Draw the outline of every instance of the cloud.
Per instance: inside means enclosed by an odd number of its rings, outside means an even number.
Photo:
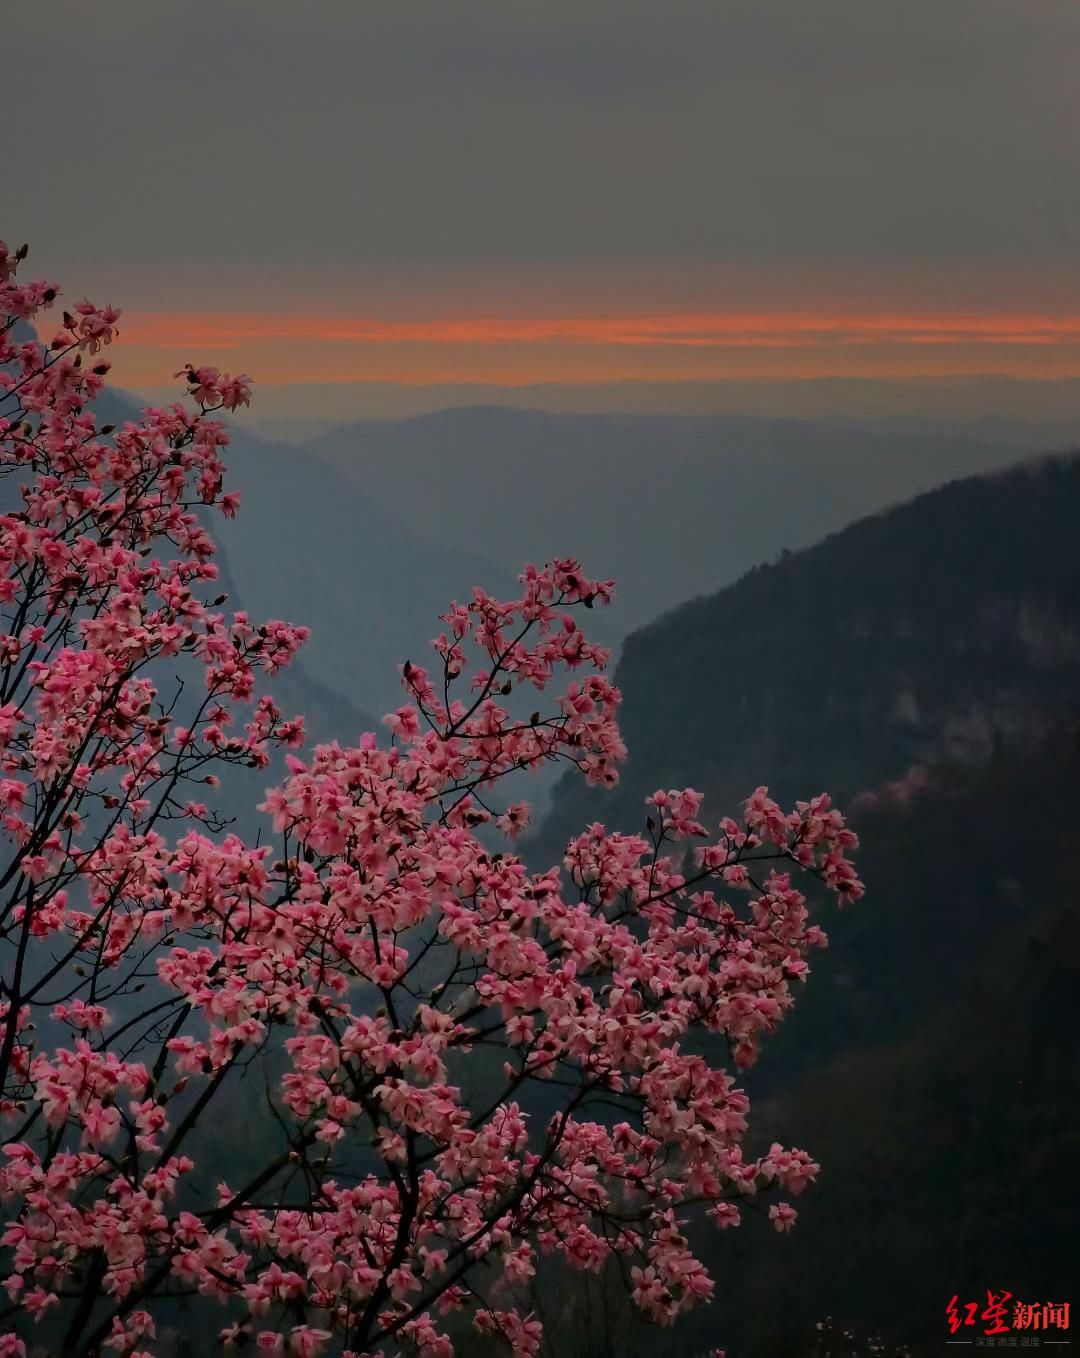
[[[408,344],[509,346],[519,344],[549,344],[590,347],[804,347],[811,344],[854,345],[946,345],[953,344],[1062,346],[1080,344],[1080,315],[982,314],[698,314],[607,317],[475,318],[404,321],[301,315],[147,314],[125,323],[126,339],[140,346],[159,347],[189,344],[212,348],[240,347],[243,343],[276,340],[389,345]]]
[[[136,386],[157,386],[165,373],[193,359],[251,371],[262,382],[367,381],[458,384],[585,383],[697,380],[743,377],[970,375],[994,372],[1026,377],[1080,375],[1080,312],[796,312],[702,312],[608,315],[447,316],[401,319],[310,313],[138,313],[121,319],[121,342],[112,351],[120,381]]]

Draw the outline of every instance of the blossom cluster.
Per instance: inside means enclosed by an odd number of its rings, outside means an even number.
[[[746,1204],[761,1202],[779,1232],[819,1170],[809,1153],[776,1145],[755,1159],[744,1148],[749,1102],[718,1053],[743,1070],[788,1011],[825,933],[811,918],[806,882],[849,902],[863,891],[849,859],[857,840],[824,795],[784,811],[759,787],[738,817],[709,822],[694,789],[657,791],[642,835],[589,826],[549,871],[533,872],[512,848],[530,813],[508,795],[522,771],[563,760],[599,786],[615,782],[624,752],[606,651],[584,638],[578,612],[609,602],[613,587],[568,558],[523,571],[520,596],[502,602],[479,590],[446,613],[430,667],[403,666],[404,703],[386,718],[387,735],[305,749],[302,720],[285,717],[258,685],[294,658],[305,629],[221,613],[206,509],[236,510],[223,485],[226,430],[212,415],[248,400],[249,380],[194,366],[183,371],[190,399],[115,429],[97,427],[91,409],[108,365],[86,365],[115,335],[117,312],[80,303],[51,344],[12,341],[13,321],[33,319],[58,296],[53,284],[15,285],[17,255],[0,248],[0,475],[20,476],[18,503],[0,517],[0,818],[5,849],[0,902],[0,1115],[3,1284],[15,1319],[59,1325],[65,1353],[150,1354],[160,1299],[193,1294],[221,1303],[223,1341],[253,1340],[259,1352],[453,1355],[449,1317],[460,1311],[522,1358],[538,1353],[543,1329],[527,1302],[541,1255],[593,1272],[617,1260],[645,1317],[665,1324],[715,1289],[685,1232],[692,1211],[732,1228]],[[197,1155],[198,1128],[227,1104],[236,1074],[262,1062],[275,1146],[241,1178],[206,1190]],[[224,826],[201,798],[223,764],[273,768],[285,767],[262,803],[270,832],[253,844]],[[164,692],[160,677],[182,661],[199,694]],[[540,710],[520,720],[514,691],[531,692]],[[20,1330],[0,1354],[24,1353]]]

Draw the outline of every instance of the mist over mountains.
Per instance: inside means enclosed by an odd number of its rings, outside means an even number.
[[[515,573],[492,562],[466,535],[458,546],[428,540],[332,468],[316,460],[307,448],[289,448],[240,436],[229,452],[230,483],[242,492],[241,510],[235,519],[217,524],[214,534],[223,545],[240,595],[252,614],[280,617],[311,627],[311,637],[302,652],[304,666],[317,679],[376,718],[407,700],[400,681],[400,665],[408,659],[423,663],[430,639],[443,630],[438,618],[454,597],[468,598],[473,586],[484,582],[494,593],[514,589]]]
[[[296,451],[313,456],[349,480],[372,502],[444,548],[471,542],[496,561],[516,569],[525,561],[578,555],[590,571],[617,579],[617,602],[603,620],[618,637],[692,596],[720,588],[757,562],[806,544],[861,515],[949,479],[1015,462],[1015,446],[976,439],[962,431],[932,435],[838,423],[722,417],[548,415],[542,412],[484,408],[452,411],[405,421],[364,424],[333,431]]]
[[[290,688],[305,678],[322,687],[308,707],[330,712],[335,694],[372,724],[406,699],[399,678],[402,661],[424,662],[444,608],[479,584],[495,595],[513,596],[523,563],[577,555],[589,571],[617,579],[616,603],[590,616],[590,636],[617,650],[627,634],[691,598],[724,587],[752,566],[808,544],[857,518],[952,478],[1010,465],[1023,453],[1005,439],[979,439],[965,429],[902,428],[889,421],[869,424],[724,416],[558,415],[510,408],[449,410],[412,419],[342,426],[301,444],[282,444],[260,438],[235,421],[227,457],[229,485],[242,493],[238,518],[213,524],[238,604],[259,617],[283,617],[312,629]],[[524,793],[543,812],[554,774],[543,770]],[[114,397],[113,418],[127,418],[132,407]],[[356,728],[337,733],[354,740]]]
[[[339,427],[374,420],[396,420],[461,408],[496,407],[561,414],[594,414],[718,416],[859,422],[889,421],[938,429],[966,427],[972,434],[992,440],[1007,439],[1042,450],[1070,439],[1080,418],[1080,378],[1028,378],[993,373],[982,376],[944,376],[883,379],[835,376],[815,378],[735,378],[707,381],[541,382],[523,385],[459,382],[438,384],[377,381],[259,384],[256,404],[238,417],[241,428],[265,437],[302,442]],[[172,388],[156,388],[140,393],[158,405],[175,397]]]
[[[727,417],[559,416],[520,410],[477,409],[343,427],[304,443],[280,446],[238,430],[230,456],[232,482],[245,498],[239,518],[218,528],[242,597],[254,612],[281,614],[313,628],[303,661],[314,676],[377,716],[402,702],[398,666],[422,657],[445,605],[480,584],[493,593],[513,590],[522,564],[574,554],[590,571],[617,579],[617,603],[590,619],[596,639],[616,647],[630,631],[689,598],[723,587],[758,562],[808,544],[845,523],[947,479],[1008,465],[1022,455],[1016,446],[954,431],[908,431],[891,427]]]

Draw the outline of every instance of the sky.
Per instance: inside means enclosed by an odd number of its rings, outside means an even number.
[[[57,278],[68,293],[122,306],[121,338],[111,354],[119,381],[156,389],[188,360],[247,371],[265,385],[598,386],[829,378],[956,379],[984,373],[1053,380],[1080,377],[1080,7],[1075,0],[492,0],[184,0],[52,0],[5,13],[5,104],[18,129],[3,179],[0,237],[31,242],[34,270]]]

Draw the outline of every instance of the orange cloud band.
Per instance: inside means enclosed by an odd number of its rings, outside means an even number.
[[[121,329],[127,342],[146,347],[174,347],[188,344],[217,349],[275,341],[368,344],[483,345],[553,344],[594,347],[801,347],[825,344],[840,346],[874,344],[931,345],[968,344],[1048,346],[1080,342],[1080,315],[1053,316],[1018,313],[982,314],[905,314],[719,313],[610,317],[523,318],[488,317],[404,321],[300,315],[153,313],[124,318]]]
[[[1043,314],[1032,311],[944,312],[705,311],[595,316],[447,316],[421,320],[351,317],[338,314],[133,312],[120,320],[120,343],[111,350],[117,381],[130,386],[161,387],[175,369],[192,360],[247,371],[263,384],[376,381],[416,385],[466,383],[502,385],[700,380],[725,378],[857,376],[874,377],[949,376],[995,373],[1027,377],[1080,376],[1080,314]]]

